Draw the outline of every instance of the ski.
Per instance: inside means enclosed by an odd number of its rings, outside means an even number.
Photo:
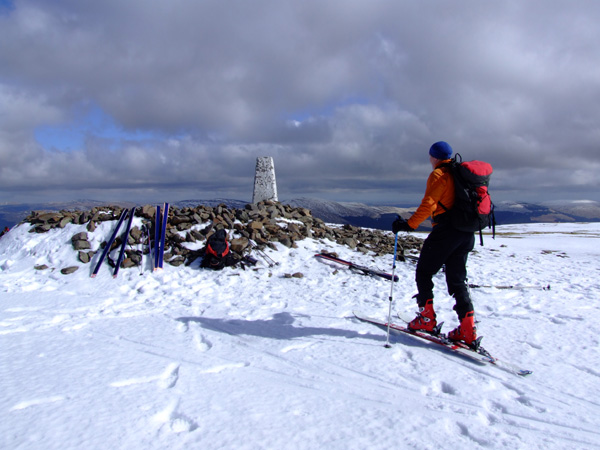
[[[502,289],[506,290],[511,289],[517,290],[522,289],[534,289],[547,290],[551,290],[550,283],[546,286],[539,286],[517,285],[488,285],[468,284],[469,288],[489,288]]]
[[[129,217],[123,237],[123,241],[122,242],[121,247],[117,261],[114,270],[113,274],[113,278],[117,277],[121,264],[124,258],[126,248],[131,228],[133,220],[135,213],[135,207],[130,209],[129,213]]]
[[[377,276],[388,280],[392,280],[392,276],[391,274],[381,271],[352,263],[353,262],[346,261],[326,253],[320,253],[315,255],[315,257],[338,263],[344,265],[348,266],[350,269],[365,275],[373,276]],[[394,275],[393,277],[393,281],[397,282],[399,280],[398,276]]]
[[[154,251],[153,270],[157,270],[159,261],[159,255],[161,231],[161,208],[158,204],[156,207],[155,222],[154,224],[155,228]]]
[[[127,213],[127,209],[123,210],[117,223],[116,227],[113,232],[95,268],[91,275],[92,279],[97,275],[102,264],[108,254],[113,243],[124,220]]]
[[[445,334],[440,332],[443,322],[442,322],[436,326],[436,331],[442,339],[453,345],[459,346],[468,351],[474,352],[491,357],[491,354],[486,349],[481,346],[481,343],[483,336],[478,337],[474,345],[470,346],[463,342],[450,340]],[[521,376],[525,376],[531,374],[532,370],[527,370],[521,369],[505,361],[501,361],[494,357],[495,360],[494,365],[499,366],[510,372]],[[400,320],[409,325],[409,320],[405,319],[398,313],[397,315]]]
[[[152,265],[153,259],[152,251],[151,234],[151,229],[149,224],[145,223],[142,227],[142,230],[145,235],[145,239],[147,243],[148,254],[148,258],[150,259]],[[144,245],[142,245],[142,256],[140,264],[142,275],[144,271],[143,257],[144,253]]]
[[[354,316],[361,321],[372,324],[382,329],[387,331],[388,327],[392,331],[403,333],[419,339],[434,343],[443,347],[455,354],[458,354],[480,363],[489,364],[503,368],[511,372],[521,376],[529,375],[533,371],[516,368],[507,363],[501,362],[480,345],[475,349],[463,343],[451,341],[442,333],[435,335],[423,332],[411,330],[404,326],[396,324],[365,316],[358,312],[354,312]]]
[[[158,269],[163,269],[163,262],[165,245],[166,233],[166,229],[168,220],[169,204],[165,203],[163,207],[163,215],[161,228],[160,239],[159,251],[158,258],[158,263],[157,265]]]

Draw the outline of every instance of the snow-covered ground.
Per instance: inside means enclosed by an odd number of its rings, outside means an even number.
[[[484,346],[500,359],[534,372],[523,378],[497,367],[461,358],[442,348],[404,335],[392,337],[392,349],[384,348],[386,337],[382,330],[353,318],[353,309],[380,318],[387,317],[391,282],[363,276],[313,257],[316,252],[327,249],[357,263],[390,271],[393,257],[373,258],[326,241],[304,240],[295,250],[282,247],[268,254],[281,264],[272,268],[261,263],[256,270],[227,269],[219,273],[192,267],[166,267],[162,272],[124,268],[115,280],[106,265],[95,279],[90,279],[91,266],[78,263],[69,238],[85,227],[72,225],[43,234],[30,234],[24,224],[0,239],[0,449],[318,449],[458,448],[545,449],[600,448],[600,360],[598,330],[600,319],[600,223],[515,225],[499,227],[496,241],[487,235],[484,248],[477,246],[469,261],[470,283],[482,285],[518,285],[523,289],[478,288],[472,290]],[[400,278],[393,291],[393,311],[412,317],[415,310],[414,264],[399,262],[396,271]],[[447,332],[457,324],[441,273],[436,279],[436,308]],[[110,222],[89,235],[95,248],[110,233]],[[81,265],[75,274],[61,275],[61,267]],[[43,272],[32,269],[36,263],[51,267]],[[284,277],[300,271],[304,278]]]

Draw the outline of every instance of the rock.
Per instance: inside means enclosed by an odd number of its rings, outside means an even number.
[[[156,211],[156,207],[151,205],[146,205],[142,207],[141,212],[141,216],[146,219],[150,220],[154,220],[154,218]]]
[[[82,232],[75,234],[71,239],[73,247],[76,251],[91,249],[91,245],[88,241],[88,236],[86,232]]]
[[[279,242],[286,247],[291,248],[292,248],[293,244],[292,240],[287,236],[283,235],[283,236],[278,237]]]
[[[40,214],[37,218],[39,221],[49,223],[59,223],[60,221],[63,217],[61,214],[57,213],[47,213],[43,214]]]
[[[136,226],[135,226],[131,228],[130,233],[130,239],[133,239],[133,243],[139,243],[141,242],[143,238],[143,234],[141,230]]]
[[[79,214],[79,217],[77,223],[80,224],[84,224],[88,222],[91,218],[91,213],[87,212],[83,212]]]
[[[124,259],[121,264],[121,268],[130,268],[135,267],[138,265],[132,258],[128,257]]]
[[[284,273],[284,278],[295,278],[300,279],[304,277],[304,276],[301,272],[297,272],[293,274],[286,273],[285,275]]]
[[[91,249],[91,247],[90,243],[86,240],[77,240],[72,242],[73,248],[76,250],[84,250]]]
[[[30,232],[40,233],[44,233],[52,229],[52,226],[49,224],[42,224],[44,225],[39,225],[31,229]]]
[[[247,225],[247,229],[250,231],[254,230],[258,230],[262,229],[264,225],[263,222],[254,220]]]
[[[60,228],[64,228],[68,223],[72,223],[73,222],[73,218],[71,217],[64,217],[60,220],[59,225]]]
[[[185,257],[181,256],[177,256],[177,257],[170,259],[172,260],[167,261],[168,263],[169,264],[176,267],[181,265],[185,263],[186,260]]]
[[[275,243],[290,248],[297,248],[297,243],[307,238],[336,242],[366,254],[372,253],[379,256],[393,253],[394,237],[390,232],[362,228],[348,225],[340,226],[328,226],[320,219],[313,217],[308,209],[294,207],[270,200],[247,205],[242,209],[231,209],[222,204],[216,207],[200,205],[194,207],[170,208],[170,212],[165,247],[169,251],[165,255],[165,261],[174,266],[182,264],[188,265],[199,256],[201,244],[214,230],[224,228],[230,235],[231,251],[235,257],[241,257],[247,250],[252,239],[260,251],[266,248],[278,249]],[[44,211],[32,211],[25,221],[33,224],[29,232],[42,233],[68,223],[86,224],[87,230],[92,233],[99,223],[106,220],[117,221],[123,209],[115,206],[101,206],[85,212],[75,211],[48,212]],[[81,262],[91,259],[94,252],[86,252],[90,247],[87,233],[83,232],[73,236],[72,242]],[[399,238],[398,252],[418,252],[423,244],[421,239],[410,235]],[[144,218],[146,222],[153,222],[156,209],[152,204],[136,209],[137,216]],[[137,226],[132,228],[128,242],[130,246],[138,245],[146,238]],[[135,265],[139,265],[135,252],[128,250],[127,255]],[[121,244],[120,236],[113,245],[113,249]],[[187,248],[186,244],[195,243],[194,250]]]
[[[133,252],[127,252],[127,256],[129,260],[133,262],[133,266],[137,266],[141,265],[142,261],[142,256],[141,252],[135,251],[131,251]]]
[[[90,262],[90,257],[91,259],[90,253],[81,251],[79,251],[78,254],[78,258],[82,263],[86,264]]]
[[[346,245],[352,249],[354,249],[357,247],[357,243],[355,239],[350,237],[346,237],[348,238],[344,238],[342,241],[343,244]]]
[[[72,242],[82,240],[88,241],[88,234],[85,232],[81,232],[72,236],[71,240]]]
[[[234,239],[230,242],[231,250],[241,255],[249,245],[249,241],[247,238],[243,237],[241,238]]]
[[[176,226],[177,230],[180,231],[185,231],[191,229],[193,226],[193,224],[189,222],[182,222],[177,225]]]
[[[61,269],[61,274],[66,275],[71,274],[78,270],[80,268],[77,266],[72,266],[65,268]]]
[[[176,226],[183,223],[190,223],[192,222],[192,218],[184,215],[176,215],[170,219],[169,223]]]

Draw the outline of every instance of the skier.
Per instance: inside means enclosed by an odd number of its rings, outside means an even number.
[[[449,222],[447,210],[451,209],[454,203],[454,180],[449,168],[443,165],[449,163],[453,150],[448,143],[441,141],[433,144],[429,151],[429,158],[433,170],[427,179],[426,190],[420,205],[412,216],[406,221],[399,216],[392,224],[392,230],[395,234],[401,231],[409,232],[414,230],[426,219],[431,216],[433,229],[424,242],[416,268],[416,281],[418,292],[415,297],[419,308],[419,314],[408,325],[409,329],[434,332],[437,324],[433,303],[433,277],[445,264],[445,271],[448,293],[454,297],[456,303],[453,309],[457,312],[460,325],[448,334],[448,338],[471,345],[477,337],[474,321],[474,309],[468,290],[466,265],[468,254],[473,248],[475,240],[474,233],[455,230]]]

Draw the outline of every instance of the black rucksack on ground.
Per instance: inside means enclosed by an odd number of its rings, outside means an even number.
[[[454,179],[455,187],[455,199],[453,207],[449,210],[440,202],[440,206],[450,215],[450,222],[455,229],[470,232],[480,232],[480,244],[483,245],[482,230],[487,227],[491,227],[495,238],[495,225],[494,206],[488,191],[489,181],[493,170],[491,164],[481,161],[469,161],[463,162],[461,154],[456,154],[454,158],[444,166],[449,167]]]
[[[204,255],[201,263],[201,267],[216,270],[221,270],[225,267],[234,265],[237,261],[230,251],[229,243],[227,239],[227,232],[223,229],[219,229],[208,238],[204,251]]]

